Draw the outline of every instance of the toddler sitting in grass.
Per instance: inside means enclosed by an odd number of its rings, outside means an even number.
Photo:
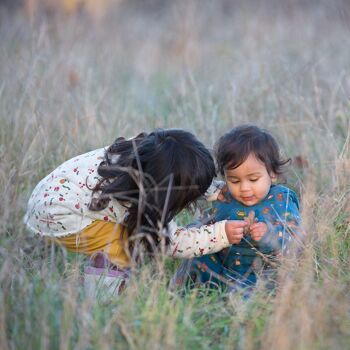
[[[242,287],[253,287],[257,281],[257,277],[270,271],[277,257],[287,252],[292,242],[300,239],[300,226],[299,203],[296,195],[292,190],[285,186],[275,184],[278,176],[282,174],[284,166],[290,161],[281,158],[278,145],[272,135],[266,131],[252,125],[242,125],[233,129],[220,138],[216,150],[217,165],[220,173],[225,178],[225,186],[223,190],[217,192],[221,197],[225,191],[226,201],[215,201],[213,207],[213,222],[224,220],[241,220],[247,223],[246,227],[240,229],[239,235],[235,234],[236,243],[214,254],[194,258],[186,268],[182,267],[175,278],[175,283],[181,284],[184,278],[183,271],[189,272],[191,284],[204,284],[213,287],[227,287],[235,289]]]

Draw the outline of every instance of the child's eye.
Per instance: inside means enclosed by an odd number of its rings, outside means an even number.
[[[238,184],[240,182],[238,181],[231,181],[233,180],[229,181],[233,184]]]
[[[250,179],[251,182],[255,182],[259,180],[259,178],[253,178],[255,179]]]

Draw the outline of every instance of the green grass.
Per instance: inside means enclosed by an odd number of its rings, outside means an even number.
[[[0,349],[7,349],[186,349],[190,348],[217,349],[344,349],[350,342],[350,255],[349,204],[350,182],[350,121],[349,94],[350,90],[348,6],[337,1],[313,3],[303,7],[290,1],[280,2],[266,1],[262,7],[248,1],[223,8],[225,2],[171,2],[156,13],[152,4],[142,5],[136,1],[113,6],[102,20],[82,14],[48,13],[29,17],[20,12],[9,13],[0,9],[0,266]],[[169,281],[180,262],[167,258],[158,264],[150,263],[135,271],[126,292],[107,305],[86,296],[80,282],[84,258],[54,247],[31,235],[23,225],[23,217],[29,196],[36,183],[64,160],[83,152],[110,144],[117,136],[129,136],[158,127],[178,127],[192,130],[209,148],[229,128],[242,122],[252,122],[268,129],[277,136],[286,157],[307,159],[308,166],[302,169],[294,161],[287,177],[288,183],[300,194],[303,220],[306,236],[304,250],[298,259],[284,261],[279,270],[279,286],[274,296],[260,285],[250,299],[200,289],[185,293],[169,289]],[[185,211],[176,218],[181,225],[193,221],[193,214]]]

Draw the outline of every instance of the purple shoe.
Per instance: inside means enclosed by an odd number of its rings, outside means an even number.
[[[92,298],[97,298],[103,301],[108,301],[113,297],[119,295],[125,288],[130,276],[130,270],[126,269],[122,269],[111,263],[107,255],[103,252],[98,252],[91,255],[88,263],[84,269],[84,288],[88,296]]]

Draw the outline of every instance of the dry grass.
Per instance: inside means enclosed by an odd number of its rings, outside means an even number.
[[[311,349],[346,348],[350,341],[350,253],[349,213],[350,169],[350,113],[349,28],[350,8],[339,1],[310,2],[303,6],[294,1],[258,1],[222,2],[175,1],[167,5],[157,1],[120,1],[94,17],[94,10],[63,10],[54,7],[37,14],[34,1],[27,2],[26,11],[0,11],[0,183],[1,189],[0,212],[0,349],[42,349],[178,348]],[[261,286],[248,301],[238,295],[224,296],[216,293],[206,295],[198,291],[183,296],[168,290],[169,276],[175,264],[167,259],[160,267],[149,265],[136,272],[127,293],[107,307],[85,297],[78,279],[81,258],[44,244],[25,230],[22,219],[30,191],[47,172],[69,157],[107,144],[120,135],[128,136],[157,127],[180,127],[194,131],[209,147],[226,129],[243,122],[252,122],[271,130],[278,138],[286,155],[295,159],[288,181],[301,195],[304,225],[307,236],[303,253],[299,260],[287,260],[279,271],[280,285],[274,297]]]

